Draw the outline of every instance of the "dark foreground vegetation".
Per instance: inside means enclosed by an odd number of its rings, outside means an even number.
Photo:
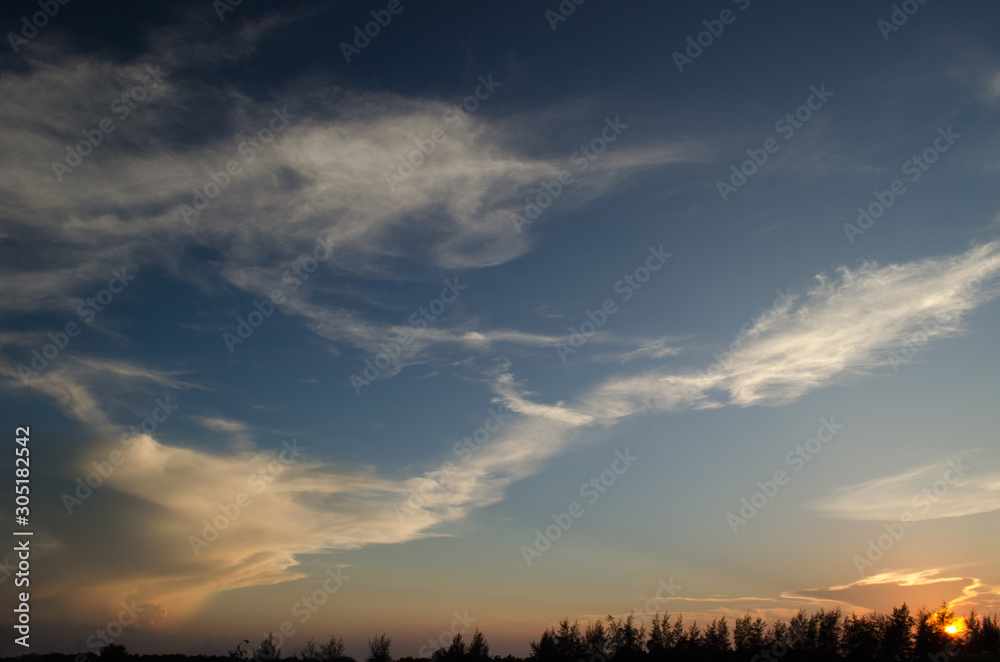
[[[702,629],[694,622],[686,626],[682,616],[656,615],[648,630],[632,615],[592,623],[584,629],[566,620],[544,632],[539,640],[530,642],[531,655],[525,660],[510,656],[491,656],[485,636],[476,629],[468,643],[461,633],[454,635],[449,646],[436,651],[431,657],[403,657],[394,660],[390,655],[391,639],[384,634],[369,640],[367,662],[612,662],[841,662],[1000,662],[1000,632],[996,616],[980,616],[974,613],[959,619],[944,605],[936,611],[920,610],[912,614],[905,603],[888,614],[845,615],[838,609],[807,614],[802,610],[787,623],[779,620],[769,624],[760,617],[742,616],[730,626],[725,617],[714,620]],[[255,646],[245,639],[225,656],[130,655],[123,645],[109,644],[98,653],[29,655],[0,659],[0,662],[227,662],[242,660],[249,662],[358,662],[345,654],[344,640],[333,637],[322,646],[313,641],[292,655],[285,654],[270,635]]]
[[[725,617],[714,620],[703,629],[695,622],[685,627],[683,616],[656,615],[647,633],[644,626],[636,626],[632,616],[593,623],[582,632],[576,623],[561,622],[558,628],[546,630],[540,641],[531,643],[532,659],[536,662],[620,662],[681,662],[692,661],[729,662],[915,662],[955,660],[1000,661],[1000,629],[995,616],[985,617],[973,614],[959,620],[944,606],[933,612],[922,609],[912,615],[905,603],[888,614],[845,615],[838,609],[808,615],[802,610],[787,623],[779,620],[770,625],[760,617],[754,618],[748,614],[735,620],[731,628]]]

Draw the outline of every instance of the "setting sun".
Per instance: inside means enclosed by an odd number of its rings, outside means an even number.
[[[946,626],[944,629],[948,634],[953,635],[959,634],[965,630],[965,625],[963,619],[956,619]]]

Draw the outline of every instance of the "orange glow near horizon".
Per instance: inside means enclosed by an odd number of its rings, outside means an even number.
[[[944,628],[947,633],[951,635],[956,635],[962,633],[965,629],[964,619],[956,619],[952,621]]]

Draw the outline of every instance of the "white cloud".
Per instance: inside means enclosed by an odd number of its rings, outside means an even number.
[[[291,291],[281,278],[295,261],[311,253],[318,237],[334,241],[334,254],[320,267],[339,275],[377,279],[394,278],[415,265],[422,270],[458,270],[498,265],[524,254],[532,245],[531,232],[518,233],[508,215],[524,206],[524,193],[570,165],[561,158],[527,157],[511,136],[526,140],[546,129],[530,116],[500,124],[481,114],[467,116],[459,127],[442,120],[450,105],[442,101],[410,99],[387,93],[350,91],[322,77],[296,80],[267,100],[254,100],[232,86],[211,88],[212,70],[252,55],[258,39],[273,27],[301,17],[285,16],[247,24],[221,42],[203,26],[154,34],[151,50],[138,60],[124,64],[38,45],[28,54],[28,72],[0,79],[0,94],[12,101],[0,111],[0,128],[7,157],[0,168],[0,211],[8,220],[8,243],[21,245],[29,258],[16,267],[5,260],[0,271],[9,287],[0,292],[0,310],[6,312],[71,311],[110,271],[128,261],[147,267],[161,267],[204,288],[216,291],[218,279],[262,297],[278,286]],[[589,168],[558,202],[564,212],[617,188],[629,175],[655,166],[703,159],[699,145],[688,142],[672,145],[620,146]],[[351,343],[377,325],[350,308],[332,309],[318,277],[288,310],[321,323],[327,338]],[[51,166],[104,117],[114,120],[116,129],[59,184]],[[434,129],[445,130],[448,138],[393,192],[384,177]],[[146,66],[161,65],[167,77],[125,120],[110,111],[111,102],[146,76]],[[242,168],[190,225],[177,210],[234,159]],[[294,117],[274,141],[248,158],[238,147],[246,137],[268,126],[274,108],[286,108]],[[219,265],[191,269],[177,260],[192,245],[219,251]],[[530,334],[502,332],[506,341],[538,343]],[[54,237],[38,260],[36,238]],[[228,127],[217,133],[205,128],[214,125]],[[205,134],[192,142],[191,132]]]
[[[803,296],[774,308],[748,332],[735,352],[705,371],[680,373],[664,368],[643,375],[611,379],[587,396],[585,409],[600,419],[619,419],[647,406],[664,412],[687,407],[778,405],[793,401],[809,391],[892,364],[890,352],[900,350],[910,338],[922,346],[929,341],[962,333],[964,318],[982,304],[998,296],[997,288],[989,282],[1000,270],[1000,243],[989,243],[955,256],[881,266],[869,262],[853,270],[841,266],[836,278],[817,275],[818,284]]]
[[[840,488],[828,497],[813,504],[817,510],[841,519],[883,521],[897,521],[905,512],[913,515],[916,520],[960,517],[1000,510],[1000,471],[995,458],[977,460],[968,456],[961,456],[926,465],[895,474]]]

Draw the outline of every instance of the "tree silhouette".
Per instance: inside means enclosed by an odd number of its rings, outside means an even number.
[[[530,646],[532,658],[540,662],[577,662],[586,652],[586,642],[581,634],[578,621],[570,625],[567,619],[560,622],[558,631],[550,628],[544,632],[538,643],[531,641]]]
[[[842,635],[842,613],[839,607],[831,611],[820,611],[817,618],[818,624],[815,641],[816,659],[829,662],[838,659],[840,654],[840,642]]]
[[[883,659],[881,652],[884,642],[884,618],[874,614],[867,614],[861,617],[853,613],[845,619],[842,630],[841,643],[841,651],[844,658],[849,662],[858,662],[875,659]]]
[[[106,662],[123,662],[129,659],[129,655],[125,646],[124,645],[111,643],[102,648],[100,652],[99,659]]]
[[[298,657],[305,662],[320,662],[321,658],[321,653],[319,648],[316,643],[314,638],[310,638],[304,647],[300,651]]]
[[[704,648],[700,629],[695,620],[688,628],[681,637],[677,647],[686,657],[691,658],[702,653]]]
[[[787,642],[790,649],[795,652],[800,653],[807,653],[809,649],[809,619],[804,610],[800,609],[789,621],[788,628]]]
[[[272,633],[268,633],[267,637],[259,644],[254,654],[254,660],[281,660],[281,650],[277,645]]]
[[[782,651],[786,651],[790,638],[788,625],[779,619],[772,626],[768,631],[765,642],[766,646]]]
[[[685,628],[683,615],[654,614],[649,631],[634,614],[593,620],[583,630],[579,621],[564,620],[544,631],[539,641],[530,643],[531,657],[526,661],[510,655],[490,657],[490,648],[485,635],[477,628],[468,643],[462,633],[454,634],[449,645],[434,653],[434,662],[948,662],[1000,662],[1000,629],[996,614],[985,616],[972,611],[960,621],[945,602],[933,611],[923,607],[914,614],[905,602],[887,614],[872,613],[843,615],[839,608],[808,614],[801,609],[786,623],[779,619],[770,624],[748,613],[735,619],[731,630],[726,615],[715,618],[702,630],[696,621]],[[108,644],[98,654],[90,653],[72,658],[60,655],[13,658],[11,662],[152,662],[226,662],[226,657],[197,657],[169,656],[148,658],[130,655],[122,644]],[[345,654],[344,640],[333,635],[322,647],[311,638],[296,655],[303,662],[356,662]],[[282,660],[277,638],[270,632],[249,655],[244,646],[251,643],[246,639],[227,655],[230,662],[252,657],[253,662],[278,662]],[[369,640],[367,662],[390,662],[390,637],[384,633]],[[429,662],[424,658],[405,657],[397,662]]]
[[[464,662],[466,658],[466,645],[460,632],[453,635],[451,643],[447,649],[441,648],[433,654],[433,658],[438,662]]]
[[[477,628],[474,632],[473,637],[468,649],[467,658],[467,662],[490,662],[489,646],[484,635]]]
[[[908,606],[904,602],[901,607],[894,608],[892,614],[884,620],[883,632],[881,644],[881,657],[886,660],[893,661],[901,661],[909,659],[912,655],[913,649],[911,634],[916,622],[914,617],[910,615]]]
[[[665,612],[661,617],[659,613],[655,614],[652,621],[649,638],[646,647],[648,654],[655,660],[664,660],[669,652],[676,646],[676,639],[672,628],[669,621],[669,612]]]
[[[322,646],[320,650],[320,658],[321,662],[354,662],[352,658],[344,654],[345,646],[342,638],[331,635],[328,643]]]
[[[731,650],[728,625],[726,621],[726,617],[724,615],[719,619],[713,619],[705,631],[704,636],[704,647],[709,658],[718,660],[724,659]]]
[[[1000,626],[998,626],[997,616],[995,614],[989,617],[982,617],[977,639],[980,652],[996,652],[1000,651]]]
[[[390,652],[391,638],[384,633],[368,641],[369,655],[366,662],[391,662]]]
[[[630,662],[641,658],[645,652],[645,625],[640,625],[636,627],[634,614],[630,613],[625,618],[616,620],[611,615],[607,617],[609,637],[614,644],[614,652],[617,660],[621,662]]]
[[[758,652],[765,646],[765,623],[760,616],[751,622],[751,615],[747,613],[735,621],[733,637],[735,650],[742,657],[749,657]]]
[[[913,648],[914,656],[922,660],[944,651],[953,640],[944,629],[955,616],[944,602],[938,610],[931,612],[923,608],[919,610],[916,616],[916,629],[913,640]]]
[[[472,640],[468,645],[464,642],[462,634],[458,633],[453,636],[451,643],[447,649],[443,648],[438,649],[432,656],[433,662],[492,662],[489,653],[489,646],[484,635],[477,628],[474,632]]]
[[[540,662],[557,662],[556,652],[555,633],[553,629],[546,629],[537,643],[533,640],[529,643],[530,655],[530,659]]]
[[[875,613],[844,616],[839,608],[809,614],[800,609],[787,624],[779,619],[769,626],[763,618],[754,618],[748,613],[736,620],[731,638],[726,616],[716,618],[702,631],[696,622],[685,628],[682,614],[671,624],[669,613],[655,614],[647,637],[644,627],[637,625],[633,615],[618,619],[612,616],[590,623],[581,637],[578,624],[563,620],[558,627],[546,629],[539,642],[531,642],[532,662],[611,662],[667,662],[914,662],[941,661],[954,657],[971,662],[1000,662],[1000,631],[996,616],[982,617],[973,612],[964,619],[964,632],[951,634],[945,629],[955,621],[954,613],[944,604],[934,612],[922,608],[914,617],[905,603],[887,615]]]
[[[584,634],[584,642],[585,654],[588,660],[598,660],[609,657],[613,655],[613,644],[609,634],[601,620],[596,620],[587,627]]]

